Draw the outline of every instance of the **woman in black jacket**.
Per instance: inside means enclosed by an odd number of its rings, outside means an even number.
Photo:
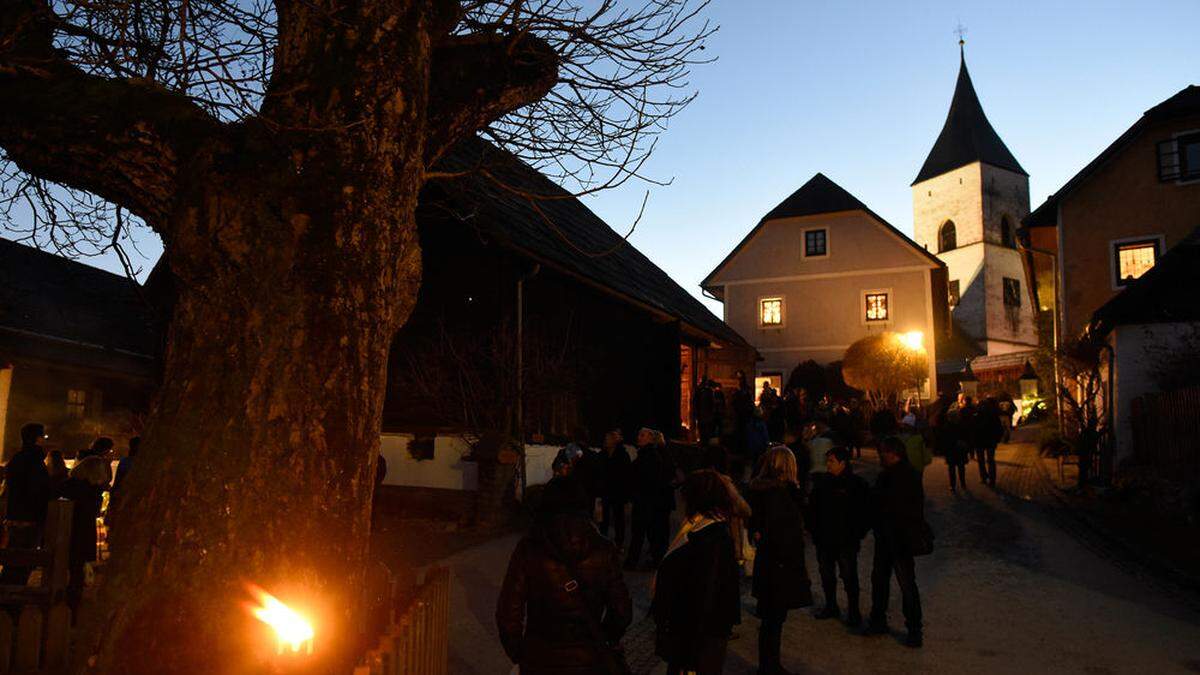
[[[805,563],[803,529],[804,493],[799,487],[796,457],[788,447],[780,445],[774,447],[764,456],[759,473],[751,483],[749,500],[751,509],[750,531],[757,548],[754,566],[752,594],[758,601],[757,612],[761,622],[759,632],[759,673],[769,674],[785,673],[780,660],[781,634],[788,610],[811,606],[812,600],[810,582]]]
[[[103,504],[103,493],[108,487],[108,475],[102,462],[82,461],[77,463],[59,489],[58,495],[73,502],[72,525],[68,561],[69,573],[67,591],[67,602],[73,612],[77,611],[85,588],[86,565],[97,560],[97,521]]]
[[[668,663],[668,675],[675,675],[690,671],[700,675],[718,675],[722,672],[727,645],[733,626],[740,622],[740,592],[733,540],[727,521],[733,507],[728,489],[720,475],[711,470],[700,470],[687,475],[682,488],[687,517],[658,570],[654,583],[651,611],[657,630],[656,653]]]
[[[577,512],[572,503],[564,503],[559,509],[546,505],[542,516],[513,552],[497,603],[496,618],[502,645],[512,661],[519,664],[522,675],[607,675],[613,671],[615,654],[612,649],[619,641],[632,619],[632,602],[620,568],[619,552],[613,543],[600,535],[587,515]]]

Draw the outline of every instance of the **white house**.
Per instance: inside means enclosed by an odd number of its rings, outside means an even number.
[[[874,332],[895,331],[919,338],[929,355],[929,376],[924,395],[929,397],[936,381],[935,338],[948,321],[946,265],[877,215],[855,197],[820,173],[769,212],[703,281],[702,288],[724,304],[724,320],[758,350],[762,357],[755,375],[781,385],[795,365],[810,359],[823,364],[841,360],[848,345]]]

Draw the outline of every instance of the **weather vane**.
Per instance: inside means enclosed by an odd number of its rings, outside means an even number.
[[[959,44],[961,48],[965,44],[965,39],[964,37],[967,32],[967,28],[959,21],[954,31],[959,39]]]

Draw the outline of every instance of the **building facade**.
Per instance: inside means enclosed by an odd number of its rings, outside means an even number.
[[[991,125],[983,111],[963,58],[946,123],[912,185],[915,241],[946,263],[948,300],[954,322],[961,334],[977,345],[980,355],[992,356],[1029,351],[1038,346],[1037,330],[1030,286],[1016,239],[1018,225],[1029,211],[1029,177]]]
[[[1056,311],[1059,341],[1080,335],[1096,310],[1151,268],[1166,251],[1180,242],[1200,224],[1200,87],[1191,85],[1146,112],[1129,129],[1025,219],[1022,235],[1028,247],[1028,266],[1035,271],[1040,304]]]
[[[822,364],[840,361],[850,344],[872,333],[887,331],[916,334],[929,355],[930,371],[923,396],[930,396],[936,377],[936,335],[945,330],[946,292],[945,265],[870,210],[862,202],[820,173],[768,213],[702,283],[704,290],[724,304],[724,320],[758,350],[762,357],[754,374],[779,386],[796,366],[810,359]]]

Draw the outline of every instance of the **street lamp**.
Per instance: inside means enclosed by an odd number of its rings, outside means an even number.
[[[915,351],[923,351],[923,331],[915,330],[900,334],[899,338],[903,345],[909,349]]]
[[[1022,398],[1027,399],[1036,399],[1039,394],[1038,387],[1039,379],[1030,362],[1026,360],[1024,369],[1019,379],[1019,385]]]

